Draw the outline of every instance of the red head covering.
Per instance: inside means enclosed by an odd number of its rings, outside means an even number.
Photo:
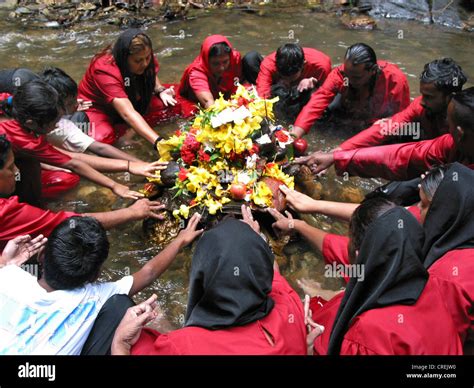
[[[239,52],[233,49],[227,38],[221,35],[211,35],[204,40],[202,44],[200,53],[186,69],[182,77],[179,88],[180,94],[187,99],[196,100],[195,92],[210,91],[214,98],[219,98],[219,91],[228,97],[236,90],[235,77],[240,81],[241,77],[241,56]],[[224,42],[231,48],[230,57],[230,65],[219,80],[214,77],[210,70],[208,61],[209,57],[209,53],[213,45]],[[197,87],[191,84],[197,84]]]

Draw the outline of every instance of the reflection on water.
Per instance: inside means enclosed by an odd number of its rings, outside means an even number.
[[[226,35],[237,49],[244,53],[255,49],[266,55],[282,44],[291,41],[320,49],[330,55],[334,65],[340,64],[346,47],[361,40],[374,47],[378,57],[398,64],[408,76],[412,98],[418,94],[418,76],[424,64],[436,58],[451,56],[473,77],[472,51],[474,47],[472,34],[404,21],[380,20],[376,31],[350,31],[342,28],[338,19],[329,15],[315,14],[306,10],[289,12],[286,8],[284,13],[277,10],[266,11],[262,15],[241,13],[228,10],[198,13],[196,20],[152,25],[147,32],[151,37],[161,65],[160,77],[163,82],[178,82],[185,67],[197,55],[202,41],[206,36],[217,33]],[[27,30],[7,22],[6,13],[2,11],[0,25],[0,48],[3,68],[26,67],[37,70],[49,65],[61,67],[79,82],[93,54],[115,40],[120,32],[115,26],[92,23],[79,26],[72,30]],[[133,223],[109,232],[111,252],[102,275],[103,280],[114,280],[136,270],[157,253],[157,248],[143,238],[141,223]],[[176,326],[182,325],[187,297],[188,270],[190,266],[191,251],[187,249],[179,255],[167,272],[148,289],[135,299],[140,301],[155,291],[158,295],[160,304]],[[324,279],[324,265],[319,252],[314,252],[302,240],[288,243],[278,260],[283,272],[294,286],[299,277],[310,277],[319,281],[326,287],[337,289],[343,284],[337,279]],[[79,189],[51,205],[55,209],[74,209],[80,212],[102,211],[122,207],[126,201],[114,197],[109,190],[99,188],[82,181]],[[323,198],[335,200],[354,200],[383,182],[353,178],[348,183],[330,173],[321,179]],[[348,136],[337,129],[309,135],[309,147],[328,150]],[[307,219],[324,230],[342,234],[347,231],[347,225],[320,215],[314,215]],[[154,154],[147,142],[139,141],[137,145],[127,150],[146,160],[153,160]],[[127,183],[123,174],[112,174],[113,178],[138,187],[143,181],[134,177]],[[176,128],[177,122],[156,128],[165,136]],[[403,39],[398,39],[402,30]]]

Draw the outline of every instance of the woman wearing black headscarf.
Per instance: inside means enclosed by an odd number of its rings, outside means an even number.
[[[124,134],[125,130],[130,127],[152,144],[160,136],[151,128],[159,122],[179,114],[179,108],[176,103],[173,85],[168,88],[162,85],[158,77],[159,65],[153,53],[153,47],[150,38],[142,31],[138,29],[128,29],[121,34],[113,46],[109,46],[93,58],[79,86],[79,98],[92,101],[92,107],[86,111],[90,135],[99,141],[111,144]]]
[[[256,354],[267,355],[290,354],[306,354],[306,336],[302,303],[296,293],[274,267],[274,257],[267,243],[248,225],[240,220],[228,219],[204,234],[198,243],[195,251],[190,275],[189,298],[184,328],[164,334],[148,329],[143,330],[138,341],[132,348],[132,354],[200,354],[217,355]]]
[[[462,297],[445,295],[444,300],[450,309],[461,333],[462,341],[466,338],[470,326],[473,333],[474,309],[474,171],[459,163],[434,168],[423,179],[420,186],[421,214],[425,232],[425,242],[423,248],[424,265],[430,273],[455,284],[463,291]],[[459,313],[458,307],[460,303],[464,306],[463,313]]]
[[[387,205],[383,199],[376,198],[364,202],[357,208],[351,220],[351,241],[350,250],[352,263],[361,267],[364,277],[352,277],[344,293],[339,294],[321,308],[320,315],[324,311],[326,316],[333,316],[332,325],[326,325],[326,331],[314,341],[315,354],[368,355],[458,354],[462,354],[462,345],[448,309],[442,302],[443,295],[441,291],[449,288],[448,282],[429,276],[422,263],[423,230],[417,220],[404,208]]]

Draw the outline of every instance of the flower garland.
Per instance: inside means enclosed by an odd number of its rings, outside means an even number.
[[[205,207],[212,216],[233,199],[246,201],[256,206],[265,207],[272,206],[273,193],[264,181],[265,177],[273,178],[293,189],[294,185],[293,178],[284,173],[278,163],[270,162],[260,156],[261,148],[272,141],[268,134],[262,135],[260,131],[263,120],[274,121],[273,105],[279,98],[267,100],[259,98],[254,88],[249,90],[239,84],[236,93],[227,101],[221,94],[212,106],[205,110],[201,109],[187,129],[178,130],[168,139],[160,141],[157,146],[161,161],[176,161],[180,167],[173,189],[177,191],[175,196],[190,198],[188,204],[182,204],[172,212],[176,218],[189,218],[191,208],[198,207],[200,211]],[[280,147],[292,143],[292,137],[281,126],[271,126]],[[148,179],[153,183],[160,180]]]

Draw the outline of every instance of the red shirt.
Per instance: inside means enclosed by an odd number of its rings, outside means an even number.
[[[420,132],[420,138],[414,140],[418,141],[423,140],[432,139],[441,135],[448,133],[449,128],[445,119],[438,116],[430,117],[427,113],[426,109],[421,105],[422,97],[415,98],[407,108],[388,119],[381,119],[368,128],[364,130],[342,143],[339,147],[345,150],[375,146],[390,143],[398,142],[399,137],[397,135],[400,131],[400,125],[409,123],[418,124]]]
[[[369,108],[372,121],[385,117],[391,116],[407,107],[410,103],[408,83],[406,77],[403,73],[396,65],[383,61],[377,61],[380,71],[376,79],[372,97]],[[344,65],[340,65],[332,70],[324,83],[316,92],[312,94],[310,101],[305,106],[296,119],[295,126],[301,127],[308,133],[311,127],[317,120],[321,118],[325,110],[333,100],[337,94],[347,95],[349,89],[346,85],[344,71]]]
[[[12,144],[12,148],[16,157],[25,157],[31,159],[35,159],[40,162],[58,166],[64,165],[72,159],[67,155],[54,148],[46,139],[46,135],[36,135],[23,129],[19,123],[15,120],[11,120],[0,123],[0,134],[6,134],[7,138]]]
[[[306,63],[304,65],[303,71],[300,77],[295,83],[300,81],[303,79],[313,77],[317,79],[319,84],[321,84],[325,81],[331,70],[331,59],[325,54],[313,48],[303,48],[304,55]],[[270,54],[262,61],[256,82],[257,91],[260,97],[269,98],[271,95],[271,89],[272,85],[277,83],[281,78],[278,72],[276,64],[276,51]]]
[[[459,355],[463,354],[462,344],[459,335],[459,330],[445,304],[441,302],[447,297],[453,298],[454,304],[460,298],[452,284],[431,275],[422,293],[415,305],[396,305],[365,311],[354,319],[345,335],[340,351],[340,355]],[[344,293],[340,293],[333,298],[312,316],[314,321],[325,326],[325,331],[314,342],[315,355],[323,355],[327,354],[330,336],[336,315]],[[453,293],[446,293],[449,289]]]
[[[92,60],[84,76],[79,85],[78,92],[78,97],[93,102],[91,109],[96,109],[105,112],[113,117],[118,115],[112,105],[112,101],[116,98],[128,98],[125,88],[124,80],[119,68],[111,54],[105,54]],[[157,59],[153,56],[156,74],[158,74],[159,66]]]
[[[436,165],[450,163],[458,160],[459,156],[455,146],[454,140],[450,134],[446,134],[431,140],[416,142],[397,144],[349,150],[334,151],[334,162],[337,173],[342,174],[346,172],[352,175],[363,177],[378,177],[390,180],[405,180],[414,178],[418,176]]]
[[[474,317],[470,314],[474,314],[473,308],[474,304],[474,249],[470,248],[465,249],[456,249],[448,252],[434,263],[428,269],[429,273],[437,277],[451,282],[460,287],[468,301],[465,303],[464,314],[455,320],[464,322],[463,340],[470,326],[474,335]],[[457,311],[450,305],[452,301],[449,297],[442,299],[447,303],[450,310]]]
[[[79,215],[73,212],[62,212],[55,213],[49,210],[44,210],[25,203],[19,203],[17,195],[6,199],[0,197],[0,246],[3,248],[8,241],[18,236],[28,234],[34,237],[40,234],[47,236],[52,232],[54,228],[66,219],[70,217]]]
[[[306,355],[306,336],[303,307],[300,298],[279,273],[275,272],[270,297],[274,300],[275,304],[271,312],[264,318],[243,326],[217,330],[209,330],[198,327],[186,327],[164,334],[148,329],[144,329],[138,341],[132,348],[132,354],[137,355],[285,355]],[[264,334],[264,329],[273,338],[274,346],[270,345]]]

